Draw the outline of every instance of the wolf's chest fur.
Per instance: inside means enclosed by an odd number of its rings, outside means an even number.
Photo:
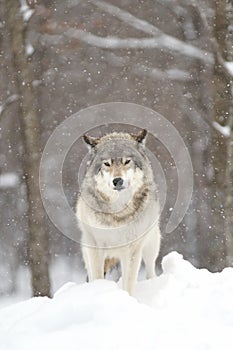
[[[101,211],[95,211],[95,215],[97,220],[105,225],[112,226],[116,226],[125,224],[130,222],[138,217],[139,213],[141,213],[145,207],[148,200],[149,189],[145,184],[132,196],[131,200],[119,206],[119,210],[115,211],[114,205],[111,209],[111,203],[108,202],[108,200],[104,203],[108,205],[108,212]]]

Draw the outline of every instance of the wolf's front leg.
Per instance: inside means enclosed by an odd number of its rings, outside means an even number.
[[[88,279],[90,282],[96,279],[103,279],[104,277],[104,257],[103,252],[97,248],[93,248],[83,247],[82,250],[83,257],[88,276]]]
[[[129,294],[132,295],[134,287],[136,283],[141,262],[141,252],[136,250],[135,251],[131,253],[124,256],[121,263],[122,273],[122,285],[124,290],[128,291]]]
[[[155,269],[155,265],[157,257],[159,253],[160,245],[160,230],[158,225],[157,224],[145,237],[145,242],[142,253],[142,257],[144,261],[146,269],[146,275],[148,279],[152,278],[156,276]]]

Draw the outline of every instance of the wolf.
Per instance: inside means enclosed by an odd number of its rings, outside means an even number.
[[[155,274],[155,263],[159,252],[161,236],[159,225],[159,217],[160,213],[158,195],[151,164],[147,155],[145,144],[147,130],[143,129],[136,134],[121,132],[113,132],[97,138],[85,134],[83,138],[90,151],[90,158],[77,200],[76,214],[82,234],[81,239],[82,253],[89,281],[104,278],[104,274],[113,263],[120,262],[122,274],[122,287],[132,296],[141,262],[144,261],[147,278],[153,278]]]

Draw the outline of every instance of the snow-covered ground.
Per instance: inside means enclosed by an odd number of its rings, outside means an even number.
[[[213,274],[205,270],[197,270],[179,254],[172,252],[163,259],[163,274],[152,280],[138,282],[135,293],[135,298],[131,297],[114,282],[103,280],[82,284],[68,283],[58,290],[53,299],[43,298],[34,298],[0,309],[0,350],[78,350],[132,350],[188,350],[227,350],[232,348],[233,320],[233,268],[228,268],[220,273]]]

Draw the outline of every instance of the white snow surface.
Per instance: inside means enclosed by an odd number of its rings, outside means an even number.
[[[39,350],[43,349],[66,350],[130,350],[177,350],[209,350],[230,349],[232,345],[233,319],[233,268],[227,268],[220,273],[211,273],[204,269],[196,269],[176,252],[172,252],[163,259],[163,274],[151,280],[137,282],[135,297],[131,297],[114,282],[105,280],[98,280],[91,283],[80,284],[68,283],[58,290],[53,299],[49,299],[45,297],[30,299],[7,307],[0,310],[0,350]]]

